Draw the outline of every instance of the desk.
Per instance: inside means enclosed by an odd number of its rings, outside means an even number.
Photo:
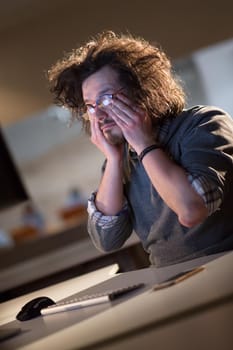
[[[233,308],[233,280],[232,276],[233,258],[233,252],[219,256],[211,256],[202,258],[160,269],[148,268],[124,273],[116,276],[90,289],[94,291],[122,285],[126,283],[145,282],[149,288],[154,284],[162,281],[179,272],[195,266],[205,265],[205,270],[178,284],[168,288],[154,292],[148,289],[132,298],[127,298],[114,306],[101,309],[91,316],[82,320],[81,313],[76,313],[76,323],[50,335],[43,337],[43,330],[51,326],[52,322],[56,323],[60,317],[60,321],[74,317],[76,310],[63,313],[61,318],[58,314],[36,319],[32,321],[27,321],[26,329],[40,325],[41,338],[17,349],[28,350],[54,349],[58,350],[83,349],[109,349],[113,350],[136,349],[167,349],[171,348],[180,350],[193,349],[220,349],[228,350],[232,346],[233,338],[232,330]],[[13,349],[8,341],[2,349]],[[11,345],[15,343],[12,338]]]
[[[23,305],[30,300],[44,295],[49,297],[55,301],[68,297],[68,296],[86,289],[101,282],[111,278],[115,274],[119,271],[119,267],[117,264],[112,264],[112,265],[102,268],[84,275],[73,278],[61,283],[58,283],[46,288],[41,289],[31,293],[29,293],[11,300],[0,304],[0,325],[2,325],[15,320],[16,313],[20,310]]]
[[[127,241],[123,248],[115,252],[105,253],[97,250],[88,235],[85,225],[78,227],[74,227],[69,231],[65,231],[53,236],[46,236],[34,241],[28,242],[20,246],[0,254],[0,300],[5,300],[8,295],[15,297],[23,293],[32,291],[64,280],[117,262],[122,269],[126,266],[131,270],[138,268],[140,264],[146,266],[146,256],[136,235],[132,235]]]

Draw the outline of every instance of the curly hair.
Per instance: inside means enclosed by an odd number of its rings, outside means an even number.
[[[164,51],[157,45],[152,45],[144,39],[138,37],[136,38],[130,34],[126,35],[122,34],[118,35],[111,31],[104,31],[93,38],[84,45],[68,54],[61,60],[54,64],[48,72],[48,77],[50,84],[50,90],[54,97],[54,103],[58,105],[67,107],[71,112],[74,118],[82,120],[84,127],[88,133],[89,128],[87,119],[82,118],[85,111],[85,107],[82,94],[82,85],[85,79],[103,67],[107,65],[118,72],[120,82],[127,88],[127,92],[130,99],[145,110],[155,125],[161,118],[175,116],[183,110],[185,103],[185,95],[180,83],[173,73],[170,61]]]

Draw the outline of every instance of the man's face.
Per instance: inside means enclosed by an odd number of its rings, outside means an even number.
[[[102,131],[106,139],[112,144],[118,144],[123,142],[124,138],[120,128],[116,124],[113,120],[108,114],[108,108],[112,108],[110,106],[106,106],[106,108],[101,107],[98,103],[99,99],[106,94],[113,94],[120,90],[122,87],[119,81],[117,72],[110,67],[106,66],[99,70],[95,73],[91,75],[83,82],[82,87],[83,97],[85,104],[92,110],[91,116],[98,119],[101,131]]]

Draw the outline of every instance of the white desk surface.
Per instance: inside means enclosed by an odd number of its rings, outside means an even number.
[[[99,283],[111,278],[118,272],[119,268],[118,264],[113,264],[106,267],[97,270],[68,280],[36,291],[31,293],[26,294],[8,301],[0,304],[0,325],[2,325],[15,320],[16,313],[21,309],[21,307],[29,301],[40,296],[46,296],[51,298],[56,302],[68,296],[81,291]]]
[[[152,284],[161,281],[170,276],[193,266],[205,265],[205,270],[178,284],[168,288],[152,292],[148,290],[113,306],[102,310],[97,314],[83,320],[77,320],[74,324],[24,346],[17,347],[17,349],[28,350],[54,349],[58,350],[83,349],[109,349],[114,350],[151,348],[160,349],[212,349],[228,349],[228,343],[232,345],[233,333],[230,329],[230,322],[233,318],[233,280],[232,276],[233,260],[233,252],[209,262],[205,259],[199,259],[165,268],[158,269],[150,268],[121,274],[105,282],[105,287],[108,283],[112,286],[114,281],[124,282],[125,279],[132,282],[139,281],[151,281]],[[52,319],[56,324],[60,316],[57,314],[37,319],[37,324],[45,328],[50,327]],[[63,318],[69,318],[74,311],[63,313]],[[202,342],[199,335],[207,337]],[[31,321],[27,321],[27,328],[30,328]],[[212,324],[216,332],[212,334]],[[1,349],[13,349],[8,346]],[[221,342],[225,339],[226,343]]]

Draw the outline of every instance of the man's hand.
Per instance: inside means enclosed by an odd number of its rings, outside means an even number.
[[[121,145],[112,145],[105,137],[103,133],[100,128],[99,119],[95,116],[91,116],[90,118],[91,132],[91,141],[104,155],[106,159],[121,159],[123,154],[123,144]]]
[[[134,106],[130,100],[126,96],[122,94],[118,94],[116,99],[114,101],[113,106],[111,106],[111,110],[108,111],[109,115],[115,122],[121,130],[126,140],[129,144],[138,154],[146,147],[154,143],[154,136],[152,133],[152,128],[151,121],[147,114],[140,107]]]

